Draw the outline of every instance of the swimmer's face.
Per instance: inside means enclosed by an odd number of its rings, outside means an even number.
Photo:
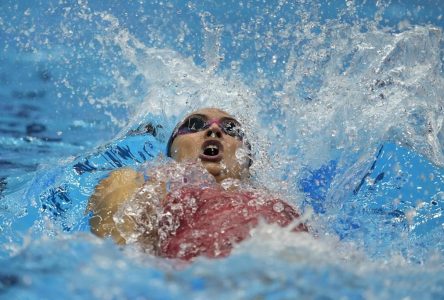
[[[247,155],[248,150],[242,140],[243,135],[241,131],[240,125],[232,116],[221,110],[213,108],[205,108],[192,113],[186,117],[184,121],[179,125],[178,132],[171,145],[171,157],[179,162],[186,161],[201,161],[204,166],[216,179],[219,182],[227,178],[241,179],[248,176],[249,160]]]

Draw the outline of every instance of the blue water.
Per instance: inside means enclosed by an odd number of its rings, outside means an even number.
[[[444,299],[444,98],[443,54],[444,4],[441,0],[419,1],[272,1],[249,1],[161,1],[118,3],[95,1],[1,1],[0,12],[0,299],[178,299],[296,299]],[[200,258],[188,266],[150,256],[131,246],[123,248],[89,234],[85,205],[96,184],[112,170],[124,166],[137,168],[165,153],[165,144],[174,125],[185,113],[202,106],[217,106],[234,114],[244,123],[256,157],[252,169],[254,181],[302,209],[311,227],[311,235],[296,234],[264,224],[255,230],[253,237],[236,247],[229,258],[214,260]]]

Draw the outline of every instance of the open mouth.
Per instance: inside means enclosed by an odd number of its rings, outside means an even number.
[[[201,160],[204,161],[219,162],[222,158],[223,147],[222,145],[219,141],[215,140],[210,140],[205,142],[202,146],[202,151],[200,155]]]

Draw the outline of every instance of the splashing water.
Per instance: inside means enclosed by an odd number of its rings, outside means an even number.
[[[443,279],[444,140],[443,13],[439,1],[406,5],[398,2],[321,1],[225,2],[164,1],[116,3],[50,1],[44,4],[4,1],[0,6],[0,95],[1,99],[0,130],[0,226],[1,240],[0,297],[36,299],[53,295],[104,299],[121,298],[251,298],[313,298],[390,299],[407,297],[429,299],[443,298]],[[311,235],[293,233],[276,226],[263,224],[254,230],[252,238],[237,246],[230,257],[218,260],[200,259],[186,266],[147,255],[130,246],[121,250],[109,241],[98,240],[89,233],[84,210],[96,184],[112,170],[124,166],[139,168],[162,153],[173,126],[188,111],[213,105],[234,114],[244,126],[255,156],[252,171],[254,183],[278,194],[304,211],[312,230]]]

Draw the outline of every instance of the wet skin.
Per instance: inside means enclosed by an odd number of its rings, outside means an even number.
[[[172,144],[171,149],[171,157],[178,162],[189,161],[200,161],[209,173],[213,175],[218,183],[227,178],[240,179],[248,177],[248,159],[246,156],[239,159],[236,156],[236,151],[245,146],[239,138],[228,135],[220,128],[218,124],[214,123],[208,128],[201,131],[177,135]],[[209,120],[219,120],[225,118],[235,119],[227,113],[221,110],[213,108],[206,108],[193,112],[183,120],[187,120],[188,117],[196,114],[204,116]],[[205,149],[209,147],[217,147],[217,155],[206,155]]]

